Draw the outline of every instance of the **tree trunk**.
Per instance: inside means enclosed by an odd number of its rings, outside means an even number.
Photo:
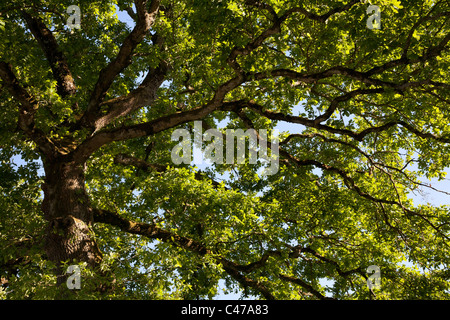
[[[45,161],[44,166],[46,177],[43,185],[44,199],[42,206],[45,218],[48,222],[45,247],[46,253],[50,261],[54,262],[57,266],[66,261],[73,263],[86,262],[90,267],[94,267],[98,266],[102,259],[101,254],[94,239],[92,231],[93,217],[85,187],[84,165],[77,164],[72,161],[65,161],[65,159],[58,158],[52,161]],[[60,284],[65,280],[64,271],[58,266],[58,282]]]

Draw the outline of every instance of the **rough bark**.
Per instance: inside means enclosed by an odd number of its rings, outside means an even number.
[[[34,17],[23,10],[22,15],[29,29],[33,34],[43,51],[50,65],[54,78],[57,82],[57,92],[62,98],[76,94],[76,86],[67,62],[66,58],[59,48],[59,46],[53,34],[38,17]]]

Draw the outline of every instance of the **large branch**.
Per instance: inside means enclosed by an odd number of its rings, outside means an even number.
[[[146,172],[152,171],[162,173],[167,171],[168,167],[160,164],[154,163],[149,163],[141,159],[125,154],[121,153],[116,155],[114,159],[114,163],[123,165],[128,166],[133,166],[137,168]],[[200,170],[195,172],[195,178],[199,181],[209,180],[212,185],[216,188],[220,186],[220,183],[212,179],[207,176]]]
[[[117,129],[101,131],[97,132],[77,149],[75,156],[80,161],[84,161],[96,150],[102,146],[113,141],[125,140],[145,136],[151,135],[187,122],[201,119],[216,109],[221,105],[226,94],[241,84],[250,79],[248,75],[241,69],[237,60],[237,56],[244,56],[249,54],[263,43],[265,39],[281,31],[281,23],[285,21],[295,10],[287,12],[280,17],[275,17],[272,26],[265,30],[255,39],[242,48],[234,47],[230,53],[227,59],[228,64],[236,71],[236,77],[230,80],[218,87],[212,100],[205,105],[185,112],[180,112],[166,116],[160,118],[149,122]],[[120,97],[103,103],[111,107],[110,113],[103,117],[97,117],[91,114],[89,122],[91,123],[95,122],[95,127],[100,128],[114,119],[114,116],[118,116],[129,113],[139,107],[139,103],[136,104],[139,95],[134,92],[125,97]],[[333,10],[331,14],[347,9],[354,3],[352,2],[342,8]],[[252,80],[257,80],[259,74],[251,75]],[[381,83],[377,80],[371,79],[371,84]],[[92,97],[101,98],[94,93]],[[332,74],[327,74],[323,77],[330,76]],[[103,74],[100,78],[104,78]],[[101,86],[101,83],[96,84]]]
[[[293,156],[278,145],[278,153],[283,157],[297,166],[313,166],[322,170],[338,174],[342,179],[347,188],[356,192],[360,196],[372,202],[379,204],[386,204],[396,206],[402,209],[406,216],[410,217],[413,216],[417,217],[422,220],[431,227],[446,240],[450,241],[450,237],[440,230],[441,226],[437,226],[429,220],[427,216],[408,208],[400,200],[389,200],[381,198],[378,198],[366,192],[358,186],[350,173],[338,167],[326,164],[314,159],[299,159]],[[245,115],[239,107],[239,103],[231,106],[230,110],[235,112],[244,122],[248,129],[254,128],[252,121]],[[400,124],[412,131],[419,136],[424,137],[429,137],[430,135],[440,141],[440,137],[435,137],[434,135],[420,132],[408,124],[402,121],[395,124]],[[272,143],[268,142],[268,148],[273,148]],[[445,139],[445,142],[450,142],[450,139]],[[448,245],[445,241],[444,245]],[[260,139],[259,135],[257,134],[258,138]]]
[[[410,65],[419,62],[424,62],[429,60],[435,57],[440,55],[446,48],[447,44],[450,40],[450,34],[447,34],[440,42],[438,45],[429,47],[423,55],[416,58],[407,58],[407,49],[403,54],[401,58],[394,60],[389,61],[379,66],[376,66],[363,73],[368,76],[381,73],[385,71],[401,65]],[[405,48],[409,46],[408,39]]]
[[[84,161],[96,150],[102,146],[111,142],[131,139],[151,135],[191,121],[199,120],[203,118],[220,107],[226,105],[222,102],[226,94],[244,82],[247,78],[242,74],[238,74],[236,77],[226,82],[217,89],[213,98],[210,102],[203,106],[186,111],[174,113],[145,123],[109,130],[100,131],[96,133],[79,146],[74,155],[77,161]],[[273,119],[278,117],[282,120],[300,123],[308,126],[326,128],[336,133],[344,133],[356,136],[351,130],[336,129],[321,124],[316,121],[298,117],[288,116],[281,114],[277,114],[270,111],[262,111],[262,106],[257,107],[266,117]],[[348,99],[358,93],[367,93],[364,91],[358,91],[349,95]],[[257,105],[250,103],[247,105],[255,108]],[[290,120],[285,120],[287,116]],[[378,92],[378,89],[372,89]]]
[[[429,47],[422,56],[411,58],[407,57],[407,50],[410,41],[409,36],[406,42],[403,54],[400,58],[386,62],[381,65],[375,66],[365,71],[360,71],[342,66],[335,66],[323,71],[310,74],[301,73],[293,70],[285,69],[277,69],[270,71],[253,73],[249,73],[248,77],[256,80],[260,80],[275,77],[285,77],[303,83],[308,84],[315,83],[320,80],[331,77],[334,75],[342,75],[361,82],[368,85],[383,86],[388,86],[400,90],[406,89],[410,84],[406,82],[398,84],[377,79],[371,78],[371,76],[378,75],[385,71],[390,70],[396,67],[410,65],[422,62],[428,61],[440,55],[444,50],[448,49],[448,44],[450,40],[450,34],[446,34],[437,45]],[[444,16],[450,16],[450,12],[445,12],[438,14],[434,18]]]
[[[358,3],[360,3],[360,0],[352,0],[347,4],[342,6],[336,7],[323,14],[320,15],[312,13],[313,12],[308,11],[302,7],[296,7],[290,10],[290,11],[295,12],[299,12],[306,16],[308,18],[312,20],[314,20],[322,22],[326,22],[328,18],[337,13],[340,13],[348,10],[353,6]]]
[[[26,22],[29,29],[32,33],[42,49],[50,65],[54,77],[57,82],[57,93],[63,98],[72,95],[76,93],[76,87],[66,59],[60,50],[57,42],[51,31],[45,25],[40,18],[32,16],[23,10],[22,14]]]
[[[146,172],[151,171],[159,172],[160,173],[165,172],[167,171],[167,167],[163,166],[164,165],[149,163],[147,162],[138,158],[125,154],[120,153],[122,154],[117,154],[114,158],[114,163],[123,165],[128,166],[133,166]]]
[[[95,222],[106,223],[120,228],[122,231],[130,233],[144,236],[151,239],[158,239],[164,242],[170,243],[174,245],[196,253],[202,256],[212,253],[212,250],[209,249],[201,243],[188,237],[180,236],[172,232],[162,229],[154,224],[150,224],[135,222],[122,217],[113,212],[99,209],[93,209],[94,218]],[[226,272],[244,286],[249,286],[260,292],[267,299],[274,299],[274,298],[267,288],[259,282],[242,275],[234,268],[232,263],[223,258],[217,258],[218,262],[222,264]]]
[[[259,260],[245,265],[238,264],[217,254],[214,250],[210,249],[200,242],[190,238],[178,235],[172,232],[163,229],[154,224],[141,223],[132,221],[121,216],[116,213],[100,209],[93,209],[94,221],[98,223],[105,223],[114,226],[119,227],[122,231],[143,236],[152,239],[158,239],[164,242],[172,244],[203,256],[209,254],[213,254],[217,262],[221,264],[227,273],[244,287],[250,287],[261,293],[266,299],[271,300],[275,298],[267,287],[262,283],[244,275],[250,273],[255,270],[264,267],[269,257],[284,257],[280,250],[269,250],[265,252]],[[301,257],[301,254],[307,253],[315,257],[319,260],[332,266],[340,276],[345,277],[355,273],[364,276],[363,269],[360,267],[345,271],[341,269],[337,262],[320,254],[312,248],[298,246],[292,247],[286,244],[290,251],[287,257],[294,259]],[[278,273],[278,277],[283,280],[297,284],[301,286],[319,299],[328,299],[311,285],[301,280]]]
[[[123,217],[113,212],[100,209],[93,209],[94,219],[95,222],[106,223],[118,227],[125,232],[144,236],[150,239],[157,239],[174,244],[187,250],[195,252],[202,255],[210,254],[212,252],[198,241],[182,236],[177,235],[169,231],[163,229],[154,224],[134,222]]]
[[[135,5],[137,13],[137,21],[135,26],[131,33],[125,39],[115,59],[110,62],[105,68],[101,70],[99,77],[90,98],[85,116],[83,119],[83,123],[89,126],[93,125],[93,120],[96,116],[99,107],[106,93],[115,79],[131,62],[131,57],[132,53],[138,44],[142,42],[155,20],[158,12],[160,1],[158,0],[152,0],[147,11],[148,0],[135,0]]]
[[[210,249],[203,244],[193,239],[175,234],[175,233],[165,230],[153,224],[141,223],[132,221],[110,211],[99,209],[93,209],[94,221],[98,223],[104,223],[118,227],[125,232],[144,236],[151,239],[158,239],[164,242],[172,244],[203,256],[209,254],[216,253]],[[221,264],[227,273],[244,287],[250,287],[261,293],[266,299],[271,300],[275,298],[267,287],[263,284],[244,275],[264,266],[270,256],[278,257],[282,257],[282,253],[274,249],[263,254],[260,260],[244,265],[240,265],[216,254],[214,256],[217,262]],[[295,259],[299,257],[301,253],[309,253],[324,262],[332,265],[336,270],[340,276],[346,277],[351,274],[356,273],[362,274],[361,268],[345,271],[340,268],[338,263],[330,259],[319,254],[314,250],[308,247],[304,248],[297,246],[290,248],[289,258]],[[324,299],[325,297],[311,285],[299,280],[291,281],[297,278],[289,278],[280,273],[278,275],[280,279],[299,284],[319,299]]]

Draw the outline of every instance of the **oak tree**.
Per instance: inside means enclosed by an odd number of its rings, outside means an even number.
[[[358,0],[184,0],[81,0],[76,3],[81,14],[80,29],[68,23],[75,18],[66,9],[75,3],[68,0],[20,0],[0,2],[0,255],[1,297],[8,299],[42,299],[65,298],[100,299],[124,298],[175,299],[214,298],[222,281],[226,291],[264,299],[360,299],[449,298],[449,208],[415,203],[411,193],[433,187],[421,182],[424,178],[443,178],[450,163],[450,86],[448,72],[450,65],[450,2],[443,0],[378,0],[372,3]],[[279,145],[268,144],[279,152],[279,171],[271,175],[260,174],[268,162],[247,163],[174,164],[171,154],[177,143],[170,135],[180,127],[194,134],[195,120],[206,128],[269,130],[282,127]],[[78,265],[81,270],[81,288],[70,290],[66,285],[68,265]],[[381,269],[381,288],[369,290],[366,282],[372,279],[366,268],[373,264]],[[129,16],[130,25],[117,16]],[[379,11],[367,10],[373,4]]]

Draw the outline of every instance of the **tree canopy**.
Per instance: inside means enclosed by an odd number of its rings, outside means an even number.
[[[68,23],[76,18],[68,8],[75,3],[68,0],[20,0],[0,2],[0,298],[11,299],[210,299],[220,294],[218,284],[223,282],[226,292],[237,292],[244,297],[272,299],[449,299],[450,227],[449,207],[413,203],[411,193],[431,186],[421,181],[425,178],[444,178],[450,163],[450,87],[448,71],[450,66],[450,2],[442,0],[380,0],[371,3],[358,0],[209,0],[126,0],[78,1],[80,29]],[[193,136],[206,130],[251,129],[268,131],[268,147],[279,153],[279,169],[268,176],[261,173],[268,163],[261,158],[251,163],[248,150],[244,163],[173,163],[173,151],[180,142],[171,137],[175,130],[184,129]],[[65,284],[69,264],[81,268],[81,289],[70,290]],[[369,289],[367,267],[377,265],[381,272],[381,287]],[[269,141],[277,128],[281,128],[278,145]],[[129,15],[133,27],[118,18],[117,13]],[[205,138],[197,149],[210,145]],[[194,131],[197,120],[203,128]]]

